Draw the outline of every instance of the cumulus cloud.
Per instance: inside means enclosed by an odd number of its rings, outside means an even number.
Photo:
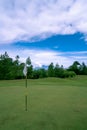
[[[86,14],[87,10],[87,1],[85,0],[0,0],[0,43],[11,43],[15,41],[23,40],[26,41],[40,40],[48,37],[52,35],[60,34],[64,35],[65,34],[73,34],[77,32],[83,33],[87,40],[87,18]]]

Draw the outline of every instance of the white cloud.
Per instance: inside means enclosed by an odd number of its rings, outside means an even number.
[[[50,35],[61,34],[73,34],[77,32],[80,32],[84,34],[87,39],[87,18],[86,14],[87,10],[87,1],[85,0],[42,0],[0,0],[0,43],[10,43],[16,40],[31,40],[35,37],[37,37],[39,41],[39,39],[43,39],[50,36]]]

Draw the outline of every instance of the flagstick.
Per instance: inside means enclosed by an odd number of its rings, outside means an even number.
[[[25,89],[26,87],[25,94],[25,111],[27,111],[27,64],[25,64],[23,71],[23,73],[25,77]]]
[[[26,89],[25,100],[25,111],[27,111],[27,75],[26,73],[25,85]]]

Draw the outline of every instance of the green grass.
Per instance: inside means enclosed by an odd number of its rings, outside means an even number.
[[[0,81],[0,130],[87,130],[87,76],[76,76],[78,77],[68,79],[50,78],[34,80],[28,80],[28,111],[25,111],[25,96],[26,90],[24,86],[25,86],[25,80],[10,80]]]

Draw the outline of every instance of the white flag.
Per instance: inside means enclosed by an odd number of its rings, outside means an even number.
[[[27,74],[27,65],[25,64],[23,71],[24,76],[28,75]]]

